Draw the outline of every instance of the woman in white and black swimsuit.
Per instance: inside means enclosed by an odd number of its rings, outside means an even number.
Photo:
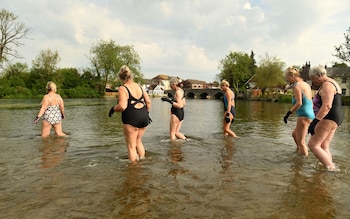
[[[42,134],[41,134],[43,138],[48,136],[51,134],[50,133],[52,126],[57,137],[58,136],[65,136],[65,135],[62,131],[62,123],[61,121],[64,117],[64,104],[63,100],[59,94],[56,94],[57,88],[55,83],[50,81],[49,83],[48,81],[46,88],[48,93],[43,97],[41,109],[40,110],[34,121],[34,123],[36,123],[41,119],[39,118],[43,117],[42,126]]]

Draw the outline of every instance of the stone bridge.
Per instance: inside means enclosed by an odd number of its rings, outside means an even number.
[[[185,97],[189,99],[220,99],[223,97],[224,93],[221,89],[197,89],[183,88],[183,89],[185,93]],[[174,91],[168,91],[164,93],[168,93],[168,96],[172,97],[174,93]]]

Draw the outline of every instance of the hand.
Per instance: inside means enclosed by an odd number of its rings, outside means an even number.
[[[288,121],[288,117],[293,113],[290,111],[288,111],[284,117],[284,121],[286,125]]]
[[[65,117],[64,113],[63,115],[62,113],[61,118],[64,119]]]
[[[230,122],[230,113],[226,113],[225,122],[228,123]]]
[[[153,123],[152,122],[152,119],[150,117],[148,113],[149,124]]]
[[[36,116],[33,122],[34,124],[38,124],[37,123],[40,119],[40,117]]]
[[[115,111],[114,110],[114,105],[110,110],[108,115],[109,115],[110,118]]]
[[[163,101],[170,102],[168,103],[173,104],[173,100],[170,99],[165,97],[162,97],[161,100]]]
[[[315,133],[315,127],[320,120],[319,120],[315,118],[311,123],[308,129],[308,133],[310,133],[312,135],[316,134]]]

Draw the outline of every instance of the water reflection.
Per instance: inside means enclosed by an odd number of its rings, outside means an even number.
[[[168,174],[176,178],[177,174],[181,174],[186,172],[186,170],[178,163],[184,161],[184,155],[182,150],[183,142],[179,141],[171,141],[170,144],[170,148],[168,154],[170,158],[171,164],[171,166],[169,170],[168,169]]]
[[[294,127],[295,117],[286,126],[282,119],[290,104],[284,104],[260,102],[237,102],[237,120],[232,127],[241,138],[225,138],[222,133],[221,113],[223,109],[221,101],[189,99],[183,128],[191,140],[184,142],[171,142],[163,139],[168,139],[169,106],[154,97],[151,114],[153,122],[146,132],[144,142],[147,152],[146,159],[134,165],[127,163],[127,152],[123,135],[120,114],[112,118],[107,117],[110,106],[116,104],[114,100],[70,100],[66,110],[67,119],[64,123],[64,131],[70,133],[69,139],[52,138],[42,142],[40,135],[40,126],[32,125],[32,118],[37,109],[28,108],[14,109],[0,108],[0,206],[1,218],[198,218],[350,218],[349,205],[350,177],[348,173],[350,152],[349,137],[349,117],[350,107],[344,107],[346,114],[344,121],[335,136],[331,149],[334,155],[334,160],[343,171],[336,173],[323,172],[313,167],[319,161],[311,154],[308,158],[299,157],[295,152],[295,144],[290,134]]]
[[[222,150],[222,157],[221,164],[223,171],[222,171],[223,173],[229,171],[230,168],[233,163],[234,147],[234,143],[233,138],[229,137],[224,137],[224,146]]]
[[[142,218],[146,215],[150,216],[147,213],[150,208],[151,201],[150,190],[147,186],[147,182],[150,176],[146,168],[141,161],[140,163],[130,163],[127,167],[125,171],[125,179],[123,183],[117,187],[114,193],[114,199],[112,204],[113,208],[113,216],[117,216],[119,218]]]
[[[67,138],[63,137],[55,137],[49,136],[49,137],[42,139],[42,144],[38,151],[42,153],[41,160],[41,167],[44,168],[50,168],[54,167],[64,160],[65,156],[65,152],[67,151],[68,143]]]
[[[296,155],[292,160],[292,171],[294,174],[290,181],[290,183],[281,204],[282,212],[287,212],[286,218],[312,218],[323,219],[336,218],[336,213],[335,204],[333,203],[332,190],[332,174],[324,171],[310,170],[305,162],[305,158],[300,155]],[[314,206],[311,208],[307,206]]]

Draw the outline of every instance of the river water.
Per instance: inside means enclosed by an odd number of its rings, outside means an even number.
[[[151,117],[154,121],[148,128],[143,140],[146,150],[146,159],[136,164],[130,164],[127,159],[127,152],[122,131],[122,125],[119,113],[114,114],[112,118],[107,117],[111,106],[116,103],[116,99],[65,99],[66,111],[66,118],[63,122],[64,131],[69,134],[68,138],[50,138],[43,141],[40,136],[41,124],[33,125],[32,121],[39,109],[40,100],[0,100],[0,218],[191,218],[346,218],[350,218],[350,177],[348,172],[350,168],[349,118],[350,108],[345,106],[345,120],[336,133],[331,148],[335,162],[342,170],[336,173],[324,171],[311,152],[308,158],[297,155],[291,133],[295,125],[295,116],[291,116],[288,125],[284,124],[283,117],[290,107],[290,104],[252,101],[237,101],[237,117],[232,128],[240,138],[224,137],[221,130],[223,106],[221,101],[192,99],[187,100],[182,131],[190,140],[183,142],[170,142],[168,134],[170,105],[155,97],[152,101]]]

